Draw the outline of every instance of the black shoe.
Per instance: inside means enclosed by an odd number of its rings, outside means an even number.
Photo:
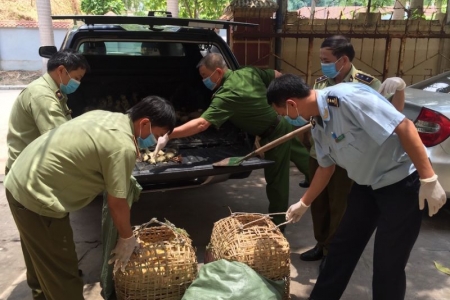
[[[318,247],[317,244],[315,247],[301,254],[300,255],[300,259],[304,261],[316,261],[322,259],[323,255],[323,249]]]
[[[319,266],[319,272],[320,274],[323,270],[325,266],[326,262],[327,256],[323,256],[323,257]]]
[[[304,180],[300,182],[299,185],[300,187],[304,188],[308,188],[310,185],[309,181],[305,180]]]

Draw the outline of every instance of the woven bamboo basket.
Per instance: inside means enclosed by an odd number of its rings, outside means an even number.
[[[284,299],[289,299],[290,273],[290,247],[288,242],[277,226],[272,222],[269,215],[245,213],[232,213],[231,216],[220,220],[214,224],[210,243],[207,250],[210,260],[225,259],[245,263],[261,275],[272,280],[285,280],[285,295]]]
[[[116,294],[119,300],[180,300],[183,296],[185,291],[197,276],[197,261],[195,251],[192,245],[192,242],[185,231],[177,228],[169,222],[163,223],[153,219],[151,221],[138,227],[133,233],[141,240],[142,247],[139,252],[133,254],[126,268],[125,272],[117,271],[114,278]],[[157,226],[148,226],[155,223]]]

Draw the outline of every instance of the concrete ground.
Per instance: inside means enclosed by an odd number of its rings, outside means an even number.
[[[267,206],[262,171],[255,171],[249,178],[229,181],[196,189],[142,194],[139,202],[133,205],[131,220],[133,225],[143,224],[155,216],[161,220],[168,219],[177,226],[185,229],[190,235],[196,248],[200,268],[202,264],[205,246],[208,244],[214,222],[230,215],[228,210],[265,213]],[[450,210],[445,208],[432,218],[424,215],[421,231],[406,268],[407,276],[406,300],[450,300],[450,277],[438,271],[434,265],[434,260],[450,268]],[[80,268],[84,271],[85,300],[102,299],[99,285],[101,257],[101,211],[102,199],[98,198],[85,208],[71,215]],[[32,300],[26,283],[25,272],[20,246],[20,240],[6,202],[3,185],[0,184],[0,266],[0,300]],[[319,262],[304,262],[297,258],[299,254],[315,245],[312,228],[311,216],[308,212],[298,223],[287,226],[285,235],[291,245],[291,299],[307,299],[315,283],[318,273]],[[373,239],[367,246],[356,268],[342,299],[347,300],[371,300],[371,286]],[[0,91],[0,175],[3,171],[3,165],[6,155],[5,139],[8,111],[18,91]],[[296,169],[291,168],[290,203],[297,202],[305,190],[298,187],[298,182],[304,178]]]

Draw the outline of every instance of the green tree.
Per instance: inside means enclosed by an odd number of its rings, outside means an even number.
[[[122,0],[122,1],[124,5],[126,10],[133,13],[140,11],[143,7],[142,1],[140,0]]]
[[[288,11],[295,11],[301,8],[306,6],[310,6],[310,3],[308,3],[302,0],[289,0],[288,3]]]
[[[109,11],[112,11],[117,14],[122,14],[125,10],[131,12],[135,15],[142,16],[146,16],[149,11],[167,11],[167,0],[82,0],[81,4],[81,8],[83,12],[91,14],[102,15]],[[211,19],[218,19],[223,14],[224,10],[229,4],[230,0],[179,0],[179,17],[188,18]],[[298,2],[302,0],[294,0]]]
[[[166,9],[166,0],[143,0],[142,3],[142,12],[144,12],[146,16],[148,14],[146,13],[150,10],[155,11],[165,11]]]
[[[81,10],[87,14],[102,15],[110,11],[111,11],[118,15],[122,14],[122,12],[126,10],[125,9],[124,2],[121,0],[82,0],[81,3]]]
[[[188,18],[213,19],[218,19],[222,15],[224,10],[229,3],[229,0],[179,0],[179,17]],[[143,0],[143,11],[146,15],[149,10],[167,10],[166,0]]]

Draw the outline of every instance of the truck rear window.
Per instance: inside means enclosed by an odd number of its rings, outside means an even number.
[[[134,41],[87,41],[80,44],[78,51],[86,55],[100,55],[141,56],[165,56],[180,57],[185,56],[185,52],[183,44],[174,42]]]

